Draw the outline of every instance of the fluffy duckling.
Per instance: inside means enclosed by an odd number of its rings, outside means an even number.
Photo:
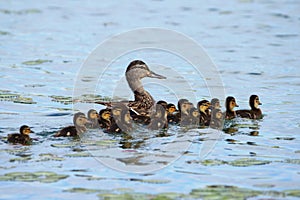
[[[166,109],[160,104],[156,104],[154,113],[153,113],[151,117],[151,121],[149,125],[148,126],[149,129],[153,130],[157,130],[165,128],[168,128],[167,113]]]
[[[175,116],[175,123],[181,123],[181,121],[186,120],[184,119],[189,117],[190,102],[186,99],[180,99],[178,102],[178,111]]]
[[[181,124],[179,125],[186,126],[198,126],[199,124],[200,113],[199,112],[197,108],[193,107],[189,110],[189,116],[184,118],[181,122]]]
[[[167,112],[167,117],[168,123],[174,123],[177,121],[175,121],[177,110],[175,105],[171,103],[170,102],[167,106],[166,110]]]
[[[7,142],[15,144],[30,145],[32,143],[32,139],[29,136],[30,133],[34,133],[30,128],[30,127],[26,125],[22,125],[19,130],[20,133],[8,134]]]
[[[111,109],[107,108],[100,110],[99,113],[99,117],[98,121],[100,128],[106,129],[110,127],[111,125]]]
[[[261,119],[262,117],[262,112],[260,108],[259,109],[259,105],[263,105],[262,104],[260,101],[258,96],[256,95],[251,95],[249,99],[249,104],[251,108],[251,110],[237,110],[236,112],[237,116],[244,118],[255,119]]]
[[[99,128],[99,124],[98,120],[99,116],[96,110],[92,109],[90,109],[87,114],[88,118],[88,120],[91,122],[87,124],[86,123],[86,127],[92,129]]]
[[[214,129],[222,129],[223,123],[223,114],[221,110],[217,108],[215,109],[213,109],[211,115],[212,117],[211,118],[210,127]]]
[[[115,105],[112,108],[112,115],[111,122],[112,122],[111,126],[107,128],[107,132],[112,133],[127,133],[131,131],[132,129],[132,120],[128,107],[123,104],[120,103]]]
[[[211,110],[216,109],[221,109],[221,107],[220,102],[218,98],[213,98],[211,101],[211,108],[210,106]]]
[[[200,118],[199,122],[200,126],[209,126],[211,117],[210,114],[209,110],[210,106],[210,102],[207,100],[201,100],[203,101],[199,101],[197,105],[198,110],[200,114]]]
[[[168,103],[166,101],[162,100],[159,101],[155,104],[158,104],[162,106],[163,106],[163,107],[166,111]]]
[[[62,129],[56,134],[53,136],[58,137],[67,137],[72,136],[70,137],[78,136],[83,133],[87,131],[86,124],[90,122],[88,120],[85,116],[84,113],[80,112],[76,113],[75,112],[73,119],[74,126],[69,126]]]
[[[225,115],[225,119],[229,120],[235,118],[237,117],[235,116],[237,116],[235,111],[234,110],[235,107],[239,107],[239,105],[237,105],[235,98],[231,96],[228,96],[226,99],[225,104],[226,108]]]

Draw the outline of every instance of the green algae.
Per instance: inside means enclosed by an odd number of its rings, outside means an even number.
[[[245,167],[257,165],[263,165],[271,163],[271,161],[260,160],[249,158],[243,158],[235,160],[227,163],[230,165],[240,167]]]
[[[48,60],[38,59],[37,60],[33,60],[27,61],[22,62],[22,64],[27,65],[40,65],[44,63],[48,63],[53,61],[52,60]]]
[[[68,175],[57,174],[53,172],[45,171],[40,171],[36,172],[17,172],[7,173],[3,175],[0,176],[0,181],[7,181],[26,182],[32,182],[51,183],[56,182],[60,180],[64,179],[68,177]]]

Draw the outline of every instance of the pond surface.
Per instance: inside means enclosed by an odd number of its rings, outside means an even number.
[[[299,1],[272,1],[232,0],[222,4],[218,1],[210,1],[205,3],[184,1],[116,2],[71,1],[62,3],[61,1],[41,2],[27,1],[0,1],[0,101],[0,183],[1,199],[77,199],[81,198],[118,199],[209,199],[217,198],[254,199],[268,198],[283,199],[296,199],[300,197],[300,92],[299,61],[300,55],[299,36],[300,30]],[[72,103],[75,80],[85,60],[98,44],[116,34],[144,27],[165,28],[183,33],[203,46],[217,67],[223,83],[226,96],[235,96],[241,108],[248,108],[248,99],[251,94],[258,94],[263,104],[261,107],[265,115],[261,121],[238,119],[230,123],[234,131],[220,132],[210,129],[186,129],[172,125],[166,133],[151,132],[139,125],[131,138],[109,135],[100,130],[91,130],[80,139],[52,137],[58,130],[72,123],[72,115],[79,108],[86,113],[90,107],[100,110],[102,106],[89,103]],[[168,76],[168,82],[177,87],[175,92],[165,87],[167,83],[145,80],[145,86],[156,100],[164,99],[175,104],[179,98],[186,97],[195,103],[203,98],[212,99],[206,85],[205,78],[193,73],[189,64],[177,55],[150,49],[131,52],[114,60],[94,92],[82,97],[86,100],[105,99],[113,96],[123,99],[133,98],[127,86],[121,91],[114,86],[122,83],[124,73],[129,62],[137,58],[145,61],[153,71]],[[7,133],[18,132],[19,126],[29,124],[35,132],[30,136],[35,139],[32,146],[11,145],[6,143]],[[163,70],[174,68],[178,76],[169,75]],[[86,82],[99,77],[87,77]],[[221,101],[224,106],[224,97]]]

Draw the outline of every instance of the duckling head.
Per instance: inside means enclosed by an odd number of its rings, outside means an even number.
[[[176,110],[176,106],[173,104],[171,103],[167,105],[167,109],[166,109],[168,113],[173,114]]]
[[[23,125],[21,126],[19,132],[20,130],[20,134],[27,135],[31,134],[29,133],[34,133],[30,128],[30,127],[26,125]]]
[[[125,75],[126,75],[126,79],[132,91],[136,91],[143,90],[143,85],[142,87],[141,79],[145,78],[145,77],[161,79],[165,79],[167,78],[163,76],[153,72],[149,68],[143,61],[139,60],[133,60],[128,66]]]
[[[189,101],[186,99],[180,99],[178,102],[178,109],[180,113],[183,113],[187,114],[188,112],[189,106],[190,108]]]
[[[235,106],[236,107],[239,107],[239,105],[237,105],[235,98],[231,96],[228,96],[226,99],[225,103],[226,107],[226,110],[229,111],[234,111]]]
[[[159,101],[155,104],[158,104],[162,106],[166,109],[167,109],[167,105],[168,105],[166,101],[162,100]]]
[[[213,98],[211,101],[211,107],[214,109],[220,109],[221,108],[219,99],[217,98]]]
[[[90,120],[94,120],[98,119],[99,116],[96,110],[92,109],[90,109],[87,114],[88,115],[88,119]]]
[[[201,100],[203,101],[199,101],[197,105],[198,107],[199,112],[201,112],[206,113],[210,106],[211,105],[209,101],[207,100]]]
[[[77,113],[75,113],[73,118],[73,122],[75,126],[80,127],[85,127],[85,123],[86,124],[89,122],[85,115],[83,114],[85,113],[79,112]]]
[[[253,109],[259,109],[259,105],[263,105],[262,104],[260,101],[258,96],[256,95],[251,95],[249,99],[249,104],[252,110]]]
[[[110,121],[111,115],[111,110],[109,109],[102,109],[99,114],[101,118],[108,121],[109,119]]]

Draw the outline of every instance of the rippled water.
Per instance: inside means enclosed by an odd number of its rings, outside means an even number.
[[[217,1],[201,2],[174,2],[168,1],[95,3],[91,1],[77,1],[67,2],[6,1],[0,2],[0,78],[0,125],[1,140],[0,145],[1,168],[0,177],[1,199],[32,199],[111,198],[122,199],[126,198],[147,199],[155,198],[188,199],[223,197],[240,198],[299,198],[300,194],[300,157],[299,136],[300,124],[299,63],[300,3],[296,1],[270,1],[233,0],[221,4]],[[60,129],[72,123],[73,106],[71,102],[75,80],[82,63],[99,43],[112,36],[133,29],[142,27],[155,27],[171,29],[187,35],[203,46],[218,68],[223,81],[226,95],[234,95],[241,108],[247,108],[248,96],[253,93],[258,94],[263,104],[262,109],[265,114],[264,120],[255,121],[238,119],[235,123],[236,132],[222,132],[220,136],[210,129],[194,129],[188,131],[179,127],[171,127],[165,135],[148,131],[141,127],[133,134],[133,138],[124,138],[90,130],[83,139],[57,138],[51,136]],[[177,56],[160,51],[145,50],[128,53],[113,62],[97,88],[96,94],[110,98],[115,86],[122,77],[126,67],[131,60],[138,58],[149,64],[151,69],[164,75],[165,66],[176,69],[178,76],[168,77],[168,81],[178,85],[179,97],[185,96],[195,101],[204,98],[211,98],[204,80],[192,72],[189,64]],[[8,133],[17,132],[21,124],[29,124],[35,132],[31,137],[35,139],[32,146],[9,145],[4,141]],[[155,85],[145,81],[147,88],[156,99],[165,99],[171,102],[177,102],[176,94],[164,87],[165,83],[161,82]],[[214,147],[205,158],[200,157],[204,143]],[[121,98],[132,98],[129,89],[116,94]],[[85,107],[100,110],[102,106],[84,103]],[[127,171],[134,170],[140,173],[120,172],[120,168]],[[185,80],[191,84],[188,88],[182,85]]]

